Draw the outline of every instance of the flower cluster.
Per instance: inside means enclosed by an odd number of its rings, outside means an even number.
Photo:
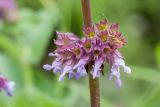
[[[8,96],[12,96],[13,91],[15,86],[15,82],[11,81],[8,81],[6,77],[0,75],[0,91],[4,90],[7,94]]]
[[[42,67],[47,70],[53,70],[55,74],[56,73],[60,73],[59,81],[60,79],[60,81],[64,79],[65,75],[69,77],[70,78],[74,77],[78,80],[81,76],[85,76],[87,73],[91,73],[93,76],[93,78],[100,77],[101,74],[103,74],[103,66],[106,62],[107,63],[109,64],[111,68],[109,74],[109,80],[111,80],[113,75],[114,76],[116,77],[116,86],[119,87],[121,86],[120,73],[120,68],[123,68],[125,73],[131,73],[131,69],[125,65],[123,58],[118,50],[118,49],[123,47],[125,45],[126,41],[119,30],[118,24],[112,23],[114,24],[108,24],[110,23],[106,20],[102,20],[94,26],[84,29],[84,35],[86,36],[81,39],[73,33],[63,33],[57,32],[58,37],[59,38],[53,42],[56,44],[57,48],[53,53],[49,53],[49,57],[50,56],[54,57],[54,60],[51,65],[47,64],[46,64]],[[88,72],[87,68],[88,66],[92,66],[91,67]]]
[[[18,14],[17,7],[15,1],[16,0],[0,0],[0,19],[5,19],[7,21],[11,22],[15,22],[18,18]]]

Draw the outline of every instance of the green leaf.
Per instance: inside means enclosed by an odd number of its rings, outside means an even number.
[[[56,98],[48,96],[49,95],[41,92],[37,89],[33,87],[27,87],[27,91],[26,89],[21,91],[22,92],[17,93],[17,94],[14,98],[12,103],[13,107],[30,107],[28,106],[35,107],[64,107],[62,106],[63,104],[60,100],[56,100]]]
[[[10,40],[6,35],[0,34],[0,49],[4,50],[6,53],[14,58],[18,58],[19,52],[19,48],[16,47],[18,47],[17,44],[12,41],[11,42],[11,38]]]
[[[57,8],[53,6],[52,11],[50,10],[42,10],[38,12],[35,12],[29,9],[22,9],[21,12],[21,20],[20,20],[15,28],[18,33],[16,34],[19,34],[18,39],[21,51],[21,56],[23,60],[24,61],[29,62],[33,64],[37,64],[41,59],[44,53],[46,46],[47,46],[52,34],[53,34],[53,30],[55,27],[57,23],[58,19],[58,12]]]
[[[158,66],[160,69],[160,43],[156,46],[155,51],[155,58]]]
[[[10,80],[15,81],[17,85],[16,87],[23,87],[23,82],[22,73],[23,73],[20,68],[21,66],[19,64],[18,60],[15,60],[9,57],[5,54],[0,53],[0,74],[4,75],[5,76]]]
[[[134,66],[131,66],[132,71],[131,75],[128,75],[131,77],[135,79],[140,79],[146,81],[147,81],[155,83],[160,84],[160,80],[159,82],[160,76],[160,72],[158,70],[150,68]]]

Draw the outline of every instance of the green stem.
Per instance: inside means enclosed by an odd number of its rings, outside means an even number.
[[[33,73],[32,69],[29,64],[24,64],[20,65],[23,67],[23,77],[24,75],[23,79],[24,77],[24,83],[25,81],[24,85],[25,83],[25,88],[29,88],[33,86]]]
[[[89,73],[89,80],[90,94],[91,107],[100,107],[100,101],[99,86],[99,79],[97,78],[93,79],[92,74],[91,76],[90,71]],[[90,8],[90,0],[81,0],[82,8],[83,17],[84,23],[84,28],[91,27],[92,25],[91,13]],[[92,65],[92,63],[90,63],[87,69],[88,69],[88,71],[92,70],[91,69]]]

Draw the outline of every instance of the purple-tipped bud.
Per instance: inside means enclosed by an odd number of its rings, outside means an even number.
[[[108,29],[108,21],[107,20],[104,20],[100,21],[100,23],[97,23],[96,26],[99,31],[103,31]]]
[[[85,29],[84,28],[84,33],[86,37],[91,39],[95,37],[96,35],[95,36],[95,31],[94,27],[89,27]]]
[[[54,68],[50,65],[48,64],[44,64],[46,65],[43,65],[43,69],[44,69],[48,71],[53,69]]]
[[[115,83],[117,88],[120,88],[122,85],[122,83],[120,79],[118,79],[120,78],[116,79],[116,83]]]
[[[79,38],[75,35],[72,33],[63,33],[57,32],[58,38],[58,39],[53,42],[58,46],[66,46],[75,42],[79,40]]]

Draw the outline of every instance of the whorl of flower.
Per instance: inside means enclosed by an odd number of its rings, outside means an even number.
[[[0,19],[4,19],[10,22],[14,22],[17,21],[18,17],[18,12],[17,7],[15,1],[16,0],[0,0]]]
[[[116,77],[116,82],[115,82],[117,87],[120,87],[122,83],[121,84],[120,75],[120,68],[123,68],[125,73],[131,73],[131,69],[125,65],[123,58],[118,50],[118,49],[123,47],[125,45],[126,41],[119,30],[118,24],[111,24],[106,20],[102,20],[94,26],[84,29],[84,35],[86,36],[81,39],[77,36],[72,33],[63,33],[57,32],[58,37],[59,38],[53,42],[56,44],[57,48],[53,53],[49,53],[49,56],[53,56],[54,60],[51,65],[47,64],[42,67],[47,70],[52,70],[53,68],[54,73],[60,72],[60,76],[59,79],[60,81],[64,79],[65,75],[69,77],[70,78],[74,77],[78,80],[81,76],[85,76],[87,73],[91,73],[93,76],[93,78],[100,77],[101,74],[103,74],[103,66],[106,62],[110,65],[111,69],[109,73],[109,80],[111,80],[113,75],[114,76]],[[91,65],[92,68],[88,72],[88,65]]]
[[[15,86],[15,82],[11,81],[8,81],[6,77],[0,75],[0,91],[4,90],[7,94],[8,96],[12,96],[13,95],[13,91]]]

